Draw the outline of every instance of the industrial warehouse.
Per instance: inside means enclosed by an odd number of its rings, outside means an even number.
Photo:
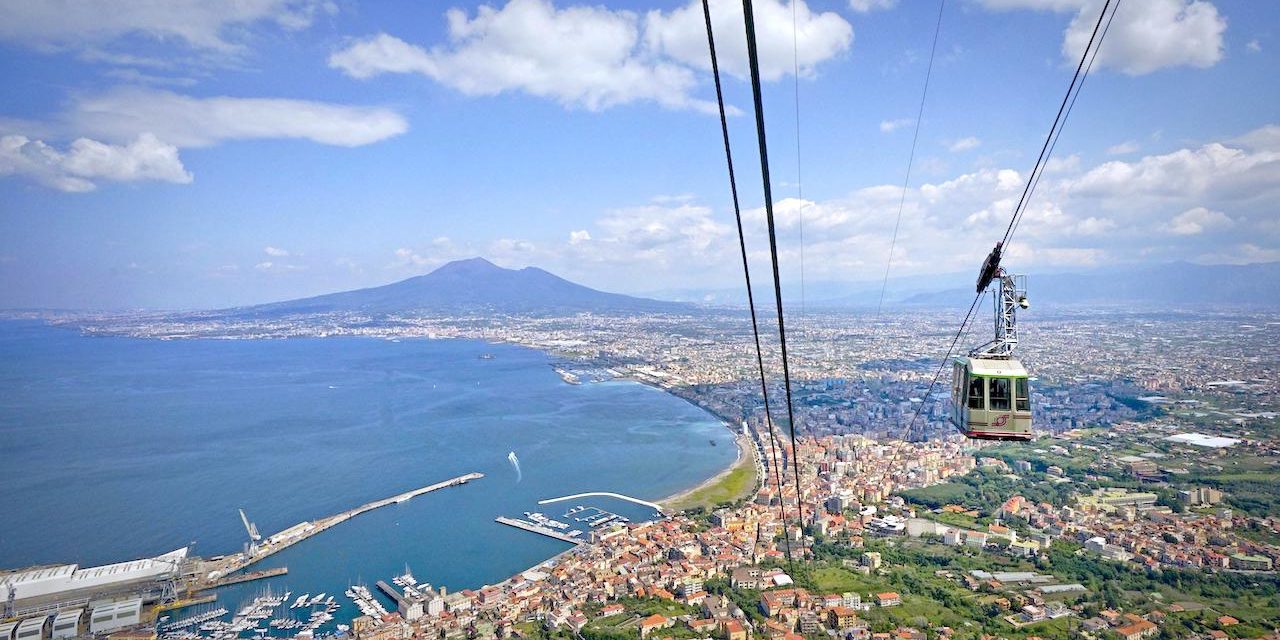
[[[4,597],[4,612],[0,626],[0,640],[49,640],[74,637],[87,633],[103,634],[139,624],[142,620],[144,604],[173,599],[177,583],[188,557],[188,548],[184,547],[156,557],[94,567],[82,568],[75,564],[36,567],[0,575],[0,596]]]

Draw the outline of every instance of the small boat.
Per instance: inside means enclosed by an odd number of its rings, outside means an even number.
[[[713,440],[709,440],[710,445],[714,447],[714,446],[718,446],[717,442]]]

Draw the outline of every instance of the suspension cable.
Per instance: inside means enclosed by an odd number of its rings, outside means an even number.
[[[708,0],[702,0],[703,9],[720,117],[720,121],[739,242],[755,345],[755,349],[765,414],[765,426],[768,432],[771,452],[773,473],[778,492],[781,521],[785,524],[786,520],[785,502],[782,498],[782,475],[779,471],[778,456],[772,421],[772,416],[762,355],[760,336],[752,288],[734,167],[733,163],[724,102]],[[786,539],[786,557],[790,569],[792,560],[789,536]]]
[[[784,379],[788,423],[792,445],[792,459],[797,499],[797,515],[803,527],[803,504],[799,473],[798,456],[799,445],[796,435],[783,306],[777,251],[776,231],[769,168],[757,45],[752,0],[743,0],[744,19],[755,114],[770,251]],[[801,544],[803,553],[803,536],[801,536]]]
[[[877,320],[881,313],[892,263],[907,191],[908,188],[922,120],[924,108],[928,91],[945,4],[945,0],[940,0],[935,28],[930,53],[911,144],[910,151],[896,218],[887,262],[876,312]]]
[[[939,377],[946,366],[955,348],[966,328],[986,291],[984,290],[976,295],[960,326],[949,346],[946,353],[934,374],[926,391],[912,418],[908,423],[899,438],[901,440],[908,440],[918,417],[926,405]]]
[[[1120,0],[1116,0],[1116,6],[1108,18],[1099,38],[1099,47],[1095,47],[1085,69],[1075,93],[1072,97],[1062,121],[1049,147],[1047,157],[1051,157],[1061,136],[1062,131],[1066,124],[1100,50],[1100,44],[1105,38],[1108,32],[1120,5]],[[1042,168],[1035,178],[1028,196],[1028,203],[1034,195],[1045,170]],[[1020,215],[1006,239],[1011,238],[1020,225],[1021,221]]]
[[[1049,146],[1056,136],[1055,131],[1060,130],[1060,123],[1065,124],[1064,116],[1069,104],[1073,106],[1075,101],[1071,98],[1077,87],[1078,81],[1082,86],[1083,80],[1082,71],[1089,56],[1112,0],[1106,0],[1096,22],[1088,42],[1079,62],[1067,91],[1063,98],[1050,130],[1043,144],[1039,155],[1000,244],[1006,248],[1015,227],[1025,211],[1034,177],[1043,170],[1043,166],[1047,163]],[[1116,0],[1117,8],[1120,0]],[[1097,46],[1101,46],[1100,38]]]
[[[800,316],[805,316],[805,277],[804,206],[801,153],[801,125],[800,102],[798,56],[798,39],[797,16],[798,0],[791,0],[793,24],[793,63],[796,155],[796,170],[798,209],[800,276]]]

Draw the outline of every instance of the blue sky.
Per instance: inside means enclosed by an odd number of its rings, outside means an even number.
[[[585,3],[563,0],[460,3],[257,0],[229,4],[0,0],[0,232],[0,307],[185,308],[248,304],[384,283],[425,272],[451,259],[483,255],[506,267],[537,265],[591,286],[634,294],[681,287],[738,287],[741,276],[699,3],[673,1]],[[1179,260],[1230,264],[1280,260],[1280,82],[1280,4],[1217,0],[1126,0],[1006,261],[1011,268],[1036,273]],[[756,0],[782,265],[789,282],[796,281],[803,248],[806,280],[878,281],[885,269],[938,3],[924,0],[811,0],[797,4]],[[1002,232],[1099,9],[1100,0],[948,0],[892,270],[894,276],[972,271]],[[732,129],[752,256],[764,269],[761,197],[739,2],[713,1]],[[796,65],[799,69],[800,163],[797,171]]]

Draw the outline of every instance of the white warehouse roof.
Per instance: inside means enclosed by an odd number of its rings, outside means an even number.
[[[9,587],[13,587],[15,599],[19,600],[70,591],[107,587],[112,585],[160,577],[171,572],[177,563],[186,558],[188,548],[184,548],[153,558],[80,569],[74,564],[44,567],[0,575],[0,594],[7,594]]]

